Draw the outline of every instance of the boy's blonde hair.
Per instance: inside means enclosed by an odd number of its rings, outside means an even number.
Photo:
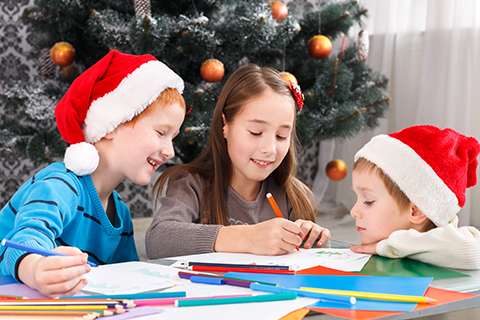
[[[179,104],[185,111],[186,109],[186,105],[183,97],[177,89],[173,88],[167,88],[159,95],[155,101],[154,101],[148,106],[140,113],[130,120],[124,123],[126,125],[133,128],[137,121],[149,115],[158,105],[163,107],[175,104]]]
[[[389,194],[394,200],[398,206],[400,210],[407,210],[412,201],[408,198],[405,194],[399,187],[383,170],[373,163],[369,161],[364,158],[358,158],[353,167],[353,171],[358,171],[356,172],[363,173],[368,172],[377,174],[384,184]],[[422,231],[424,232],[436,227],[434,223],[427,217],[428,221]]]

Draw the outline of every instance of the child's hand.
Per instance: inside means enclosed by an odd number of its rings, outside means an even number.
[[[83,279],[84,275],[90,271],[91,267],[87,263],[87,254],[81,252],[78,248],[70,247],[57,247],[53,251],[67,255],[69,257],[57,256],[52,256],[46,257],[35,254],[30,254],[21,261],[18,271],[18,275],[21,281],[42,294],[48,297],[71,296],[77,293],[87,284],[87,280]]]
[[[248,230],[245,234],[249,249],[246,251],[254,254],[269,255],[281,255],[295,250],[296,246],[300,245],[302,241],[300,226],[288,220],[279,218],[275,218],[257,224],[249,226]]]
[[[300,226],[301,231],[300,235],[304,240],[307,235],[309,235],[304,245],[304,248],[308,249],[312,247],[315,241],[318,239],[317,246],[321,247],[330,239],[331,235],[329,230],[318,225],[311,221],[298,219],[295,223]]]
[[[378,242],[373,242],[375,243],[365,244],[355,245],[350,247],[351,250],[356,253],[360,253],[376,255],[377,254],[376,249]]]

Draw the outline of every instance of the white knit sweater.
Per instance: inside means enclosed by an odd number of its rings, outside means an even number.
[[[419,232],[413,229],[407,230],[399,230],[394,232],[386,239],[379,242],[376,249],[378,255],[390,258],[402,258],[406,257],[439,266],[443,267],[463,269],[480,269],[480,231],[475,228],[470,226],[462,227],[458,228],[458,217],[457,216],[445,227],[440,227],[424,232]]]

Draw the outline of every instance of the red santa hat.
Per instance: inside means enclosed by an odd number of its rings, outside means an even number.
[[[175,88],[182,94],[184,87],[183,80],[163,63],[151,55],[136,55],[124,54],[117,51],[110,51],[108,54],[76,78],[65,95],[56,106],[55,111],[57,126],[64,140],[71,144],[66,150],[64,161],[66,168],[80,176],[92,173],[97,168],[99,160],[98,152],[93,144],[112,131],[119,125],[130,120],[135,116],[139,114],[149,105],[167,88]]]
[[[475,185],[477,181],[476,171],[478,163],[477,157],[480,151],[479,141],[472,137],[467,137],[451,129],[442,130],[436,127],[427,125],[420,125],[407,128],[392,134],[376,136],[355,154],[355,159],[364,158],[378,166],[384,173],[390,177],[413,203],[438,227],[444,227],[450,222],[465,204],[465,195],[466,189]]]

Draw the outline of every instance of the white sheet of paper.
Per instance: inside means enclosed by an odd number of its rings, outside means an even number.
[[[94,268],[84,277],[88,280],[87,286],[82,290],[90,292],[105,294],[129,294],[145,292],[157,290],[172,287],[180,280],[178,276],[178,269],[160,265],[141,262],[128,262],[122,263],[105,265]]]
[[[300,251],[292,252],[284,255],[276,256],[264,256],[251,254],[233,253],[221,253],[219,252],[184,256],[172,257],[167,259],[178,260],[171,266],[184,268],[184,262],[200,262],[221,263],[244,264],[251,264],[253,263],[265,265],[270,265],[289,266],[294,270],[300,270],[316,266],[322,266],[344,271],[360,271],[372,255],[364,254],[357,254],[348,249],[314,248],[316,249],[300,249]]]
[[[290,300],[270,302],[235,304],[189,307],[176,307],[172,305],[161,306],[163,313],[144,317],[141,320],[173,319],[178,320],[204,319],[215,320],[245,320],[243,319],[254,320],[279,319],[291,312],[317,302],[317,299],[313,299],[300,297],[294,300]],[[248,294],[266,294],[266,293],[252,290],[247,288],[225,285],[213,285],[192,283],[187,280],[182,280],[183,284],[164,290],[169,292],[178,291],[186,291],[188,297]]]

